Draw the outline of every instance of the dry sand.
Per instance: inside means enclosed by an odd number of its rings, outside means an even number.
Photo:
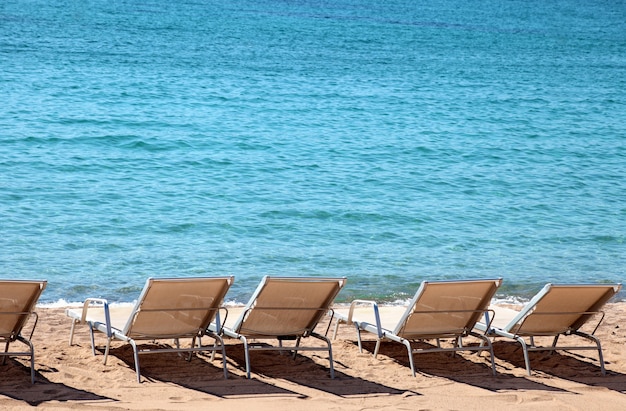
[[[102,364],[102,353],[92,356],[86,327],[80,327],[73,347],[68,345],[70,322],[62,309],[38,309],[40,320],[33,339],[36,351],[37,382],[31,386],[27,359],[10,359],[0,369],[0,410],[21,410],[33,408],[60,410],[151,410],[250,409],[269,411],[302,409],[313,410],[472,410],[476,409],[563,410],[626,410],[626,329],[622,322],[626,309],[626,302],[606,306],[606,318],[596,334],[602,339],[608,373],[603,377],[593,352],[544,354],[532,352],[533,376],[526,376],[521,352],[517,344],[500,339],[494,343],[498,375],[491,376],[488,356],[471,353],[452,356],[446,353],[421,354],[416,357],[417,377],[411,375],[404,346],[396,343],[384,343],[377,359],[372,357],[373,342],[365,343],[366,352],[359,353],[352,327],[342,327],[333,347],[337,377],[333,380],[329,378],[326,355],[322,353],[306,352],[296,358],[274,352],[252,352],[253,379],[245,379],[242,345],[234,340],[226,341],[230,379],[224,380],[219,358],[210,363],[208,355],[202,354],[187,362],[176,354],[141,356],[143,383],[137,384],[132,363],[132,348],[116,341],[107,365]]]

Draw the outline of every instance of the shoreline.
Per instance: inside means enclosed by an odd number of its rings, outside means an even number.
[[[511,306],[522,305],[528,302],[535,294],[525,297],[512,294],[504,296],[497,296],[492,300],[492,305],[509,305]],[[71,302],[61,299],[55,302],[38,302],[36,306],[39,309],[63,309],[69,307],[79,307],[83,305],[83,301],[73,301]],[[406,305],[413,296],[412,295],[404,299],[386,300],[379,301],[379,306],[391,306]],[[616,294],[610,302],[617,304],[622,303],[626,304],[626,290],[622,289]],[[227,300],[223,305],[227,307],[232,306],[242,306],[246,304],[248,300],[244,301]],[[137,300],[129,301],[112,302],[109,304],[122,306],[135,304]],[[351,301],[345,301],[335,302],[335,306],[349,306]],[[136,295],[138,296],[141,289]]]
[[[107,366],[103,364],[101,351],[94,357],[91,352],[87,327],[77,327],[74,346],[68,346],[70,323],[62,308],[38,308],[39,323],[33,337],[37,382],[31,386],[27,359],[10,358],[0,369],[0,406],[6,410],[22,410],[34,407],[57,410],[191,410],[224,406],[237,408],[250,407],[263,411],[302,409],[318,410],[411,409],[449,410],[460,409],[508,408],[530,410],[556,409],[579,410],[626,409],[626,329],[620,325],[626,313],[626,302],[607,303],[605,317],[596,334],[602,342],[608,375],[602,377],[594,353],[574,354],[559,352],[553,355],[532,352],[533,376],[526,375],[519,345],[499,338],[494,344],[498,374],[495,378],[490,373],[488,356],[461,352],[454,357],[441,353],[415,355],[418,376],[411,377],[405,348],[399,343],[383,343],[377,360],[372,357],[373,341],[368,335],[364,353],[359,353],[353,327],[341,326],[333,347],[337,378],[333,380],[328,376],[327,359],[323,354],[302,352],[296,359],[273,352],[254,352],[252,380],[245,379],[243,351],[239,342],[227,339],[229,380],[223,378],[219,357],[213,362],[204,353],[188,362],[172,353],[141,357],[142,384],[136,382],[130,345],[114,341]],[[100,334],[95,341],[100,345],[104,340]]]

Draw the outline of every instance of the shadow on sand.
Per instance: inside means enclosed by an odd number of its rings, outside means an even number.
[[[309,398],[307,394],[296,390],[299,385],[319,390],[338,396],[345,397],[356,395],[406,395],[406,390],[400,390],[360,378],[351,376],[336,370],[336,379],[330,379],[326,358],[311,357],[300,355],[295,356],[273,352],[252,352],[253,379],[245,378],[245,357],[242,343],[227,345],[229,379],[224,379],[221,367],[221,355],[210,363],[208,355],[194,356],[190,362],[176,354],[164,354],[145,356],[140,359],[142,379],[165,381],[222,398],[242,398],[256,396],[275,396],[297,398]],[[116,356],[134,370],[132,350],[128,345],[110,350],[111,354]],[[277,384],[263,382],[264,377],[274,379]],[[294,384],[280,384],[283,380]]]
[[[589,355],[581,354],[581,351],[571,352],[555,351],[529,352],[531,371],[533,376],[539,376],[543,374],[591,386],[598,386],[626,394],[626,374],[611,371],[609,362],[604,363],[608,371],[604,377],[602,374],[596,353],[592,351],[584,352]],[[495,341],[494,346],[494,351],[501,364],[505,364],[525,370],[525,364],[521,347],[518,343],[511,341]]]
[[[16,400],[24,401],[33,407],[49,401],[57,401],[61,402],[70,401],[101,402],[114,402],[117,400],[87,391],[82,390],[60,383],[55,383],[48,380],[45,375],[59,372],[59,370],[54,368],[39,368],[37,371],[35,384],[31,384],[30,375],[30,367],[14,359],[9,359],[5,365],[0,365],[0,394]]]
[[[255,375],[274,379],[283,380],[341,397],[384,395],[421,395],[415,392],[399,389],[363,378],[345,373],[340,370],[346,367],[335,358],[335,378],[331,380],[328,365],[328,360],[325,354],[319,355],[299,355],[294,356],[286,353],[281,354],[277,352],[260,351],[251,353],[252,375],[254,380]],[[245,370],[245,361],[243,345],[238,344],[228,347],[227,353],[229,358],[241,370]]]
[[[224,378],[221,355],[217,355],[211,363],[209,354],[193,355],[189,362],[187,355],[180,355],[176,353],[160,353],[158,354],[140,356],[141,372],[142,381],[159,381],[171,383],[190,389],[198,391],[221,398],[243,398],[257,396],[272,396],[298,398],[306,398],[302,394],[280,387],[257,380],[246,380],[244,373],[238,371],[232,363],[228,363],[229,379]],[[135,383],[134,377],[135,368],[132,349],[129,345],[125,345],[111,349],[110,354],[116,357],[129,366],[133,373],[132,378]],[[231,347],[227,347],[227,353],[230,353]],[[141,345],[143,349],[148,345]]]
[[[413,355],[417,373],[445,378],[457,382],[496,392],[502,390],[528,390],[563,391],[561,389],[524,378],[502,373],[501,367],[497,364],[497,375],[493,376],[491,369],[491,363],[487,352],[483,352],[480,356],[476,353],[459,353],[455,355],[448,353],[422,353]],[[379,357],[385,356],[406,367],[407,378],[412,378],[409,363],[407,350],[402,344],[391,342],[383,342],[379,351]],[[375,341],[363,341],[363,350],[372,353],[375,347]],[[416,346],[423,348],[435,348],[431,345],[420,341]]]

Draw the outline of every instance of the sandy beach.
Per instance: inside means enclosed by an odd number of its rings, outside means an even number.
[[[491,376],[487,354],[464,353],[453,356],[442,353],[416,355],[417,376],[412,378],[404,348],[398,343],[384,343],[376,360],[371,353],[374,345],[370,340],[364,344],[365,351],[359,354],[353,329],[347,326],[341,327],[333,346],[337,377],[330,380],[325,355],[307,351],[295,358],[271,352],[256,352],[252,354],[253,379],[245,379],[243,346],[234,340],[227,341],[229,379],[223,379],[219,356],[212,363],[208,355],[200,354],[189,362],[175,354],[143,356],[141,360],[143,383],[137,384],[132,361],[132,350],[129,345],[115,342],[107,366],[100,351],[95,357],[90,353],[88,328],[80,327],[75,337],[75,345],[68,346],[70,322],[61,308],[38,309],[40,319],[33,340],[36,351],[37,382],[31,386],[27,359],[10,358],[0,369],[0,408],[4,410],[21,410],[33,408],[60,410],[171,410],[224,409],[290,410],[297,409],[320,410],[409,410],[470,410],[479,409],[562,410],[626,410],[626,330],[622,324],[626,309],[626,303],[613,303],[606,306],[606,317],[596,334],[602,340],[608,375],[602,377],[594,352],[544,354],[531,352],[533,376],[526,376],[521,350],[517,344],[499,338],[494,344],[498,376]]]

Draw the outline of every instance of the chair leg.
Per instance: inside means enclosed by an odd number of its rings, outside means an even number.
[[[357,324],[355,322],[355,326],[357,335],[358,348],[360,353],[362,353],[362,346],[361,331]]]
[[[111,341],[111,337],[107,337],[107,340],[105,348],[104,359],[104,364],[106,365],[107,362],[110,349]],[[95,354],[95,347],[94,349],[94,356]]]
[[[593,337],[596,341],[598,349],[598,355],[601,368],[601,373],[604,377],[606,374],[606,372],[604,360],[602,350],[600,345],[600,341],[594,337]]]
[[[214,345],[214,349],[212,353],[212,358],[214,357],[216,349],[217,349],[217,341],[219,341],[221,347],[222,355],[222,359],[224,374],[225,379],[228,379],[228,374],[227,363],[226,352],[224,342],[222,338],[218,335],[216,334],[215,338],[216,338]]]
[[[328,345],[329,361],[330,373],[331,379],[335,379],[334,362],[332,350],[332,347],[330,341],[327,341]]]
[[[331,379],[335,379],[334,364],[331,341],[326,337],[316,333],[311,335],[325,342],[326,343],[328,348],[329,362],[330,373]]]
[[[246,373],[247,378],[250,380],[251,376],[250,356],[248,342],[246,338],[240,335],[239,339],[243,342],[244,346],[245,359]]]
[[[31,341],[21,336],[18,336],[17,339],[18,340],[29,347],[30,364],[31,384],[35,384],[35,358],[34,347]],[[8,346],[9,342],[7,342],[5,353],[8,351]],[[3,359],[3,361],[6,360],[6,354]]]
[[[338,332],[338,330],[340,323],[341,322],[339,318],[337,318],[337,321],[336,321],[333,334],[332,339],[335,340]]]
[[[375,359],[377,357],[380,347],[382,341],[379,337],[376,342],[376,343],[373,355]]]
[[[34,347],[32,343],[28,340],[25,341],[29,347],[30,351],[30,355],[31,361],[30,360],[31,376],[31,384],[35,384],[35,360]]]
[[[554,355],[556,353],[556,349],[555,349],[557,346],[560,334],[558,335],[556,335],[552,343],[552,350],[550,350],[550,355]]]
[[[75,320],[72,320],[71,328],[70,332],[69,341],[69,345],[72,346],[73,344],[73,339],[75,328],[75,326],[77,322],[77,320],[73,319]]]
[[[194,352],[190,351],[188,356],[187,361],[190,362],[192,358],[193,353]],[[192,349],[195,345],[196,337],[193,337],[191,343],[191,344]],[[179,341],[180,340],[176,339],[176,345],[178,349],[179,347]]]
[[[94,332],[93,327],[91,323],[89,323],[90,337],[92,352],[92,353],[95,357],[96,353],[95,348],[95,343]],[[106,362],[106,356],[105,358],[105,364]]]
[[[293,351],[293,355],[292,357],[295,361],[297,354],[297,349],[299,346],[301,341],[301,337],[299,336],[296,341],[295,345],[295,349]]]
[[[215,359],[215,355],[219,347],[221,351],[222,357],[222,365],[225,379],[228,379],[229,376],[227,366],[227,362],[226,351],[224,343],[222,337],[215,333],[211,332],[206,335],[214,339],[213,346],[211,350],[210,360],[212,363]],[[202,348],[202,345],[200,343],[199,348]],[[200,341],[200,338],[197,339]]]
[[[495,359],[495,355],[492,344],[488,337],[482,335],[474,334],[474,335],[478,336],[481,340],[480,347],[482,348],[483,347],[485,343],[488,348],[490,356],[492,370],[493,376],[497,375],[496,372]],[[482,355],[482,350],[480,350],[479,352],[478,350],[478,355]]]
[[[479,346],[479,347],[483,348],[481,347],[484,347],[485,343],[484,345],[484,340],[481,339]],[[479,356],[482,355],[482,350],[478,350],[480,351],[477,351],[477,353]]]
[[[523,339],[522,337],[516,337],[516,339],[521,345],[523,352],[526,367],[527,375],[531,377],[531,372],[530,363],[527,344],[526,343]]]
[[[140,373],[140,368],[138,350],[135,341],[131,339],[127,340],[131,345],[133,349],[135,366],[136,370],[137,382],[141,384]]]
[[[224,378],[228,379],[229,376],[227,368],[227,362],[225,346],[222,337],[217,334],[207,330],[207,336],[213,338],[214,340],[209,359],[210,362],[213,362],[218,348],[221,349],[222,355],[222,367],[223,365]],[[202,341],[202,337],[200,336],[195,339],[198,343],[198,348],[203,348]],[[192,347],[195,347],[195,342],[192,342]]]
[[[6,344],[4,352],[7,353],[9,349],[9,345],[10,341],[8,339]],[[2,365],[6,365],[7,355],[3,355]]]
[[[217,338],[214,340],[213,347],[210,358],[211,363],[215,358],[215,354],[218,346],[218,342]],[[200,344],[201,347],[201,342],[199,342]],[[223,341],[222,344],[223,346]]]
[[[598,361],[600,361],[600,370],[602,373],[602,375],[606,375],[606,369],[604,366],[604,357],[602,354],[602,347],[600,347],[600,341],[598,341]]]
[[[417,376],[416,375],[414,364],[412,348],[411,347],[410,341],[403,339],[402,342],[406,347],[408,351],[408,354],[410,366],[413,377]]]
[[[454,340],[453,347],[460,350],[463,346],[462,337],[460,336]],[[457,353],[457,351],[455,350],[451,352],[451,356],[454,358],[456,357]],[[438,338],[438,346],[440,345],[439,340]]]
[[[598,353],[598,357],[601,369],[601,373],[604,377],[606,375],[606,371],[605,366],[600,340],[596,337],[594,335],[580,332],[576,332],[575,334],[591,341],[594,342],[597,348]]]

